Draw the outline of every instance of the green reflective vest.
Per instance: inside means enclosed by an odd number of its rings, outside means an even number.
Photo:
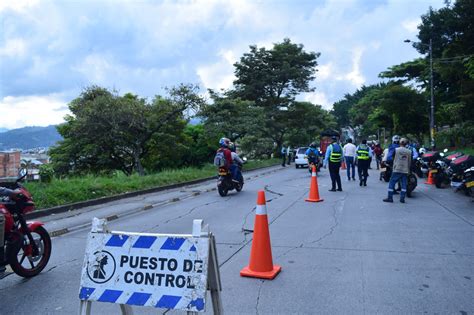
[[[341,162],[342,156],[342,150],[339,144],[331,144],[331,149],[332,149],[329,157],[329,161],[334,163]]]
[[[357,159],[360,160],[369,160],[369,147],[366,145],[360,144],[357,151]]]

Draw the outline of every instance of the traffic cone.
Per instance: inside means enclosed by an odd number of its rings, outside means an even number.
[[[254,226],[254,231],[249,265],[240,271],[240,276],[268,279],[274,279],[281,270],[281,266],[273,264],[269,231],[265,197],[264,191],[258,191],[255,221]]]
[[[316,169],[313,165],[312,175],[311,179],[310,190],[308,199],[305,199],[305,201],[310,202],[320,202],[324,200],[322,199],[320,199],[316,172]]]
[[[346,165],[344,160],[342,160],[341,167],[342,170],[345,170],[346,169]]]
[[[430,185],[434,185],[435,183],[434,178],[432,174],[432,170],[429,170],[429,173],[428,180],[424,183]]]

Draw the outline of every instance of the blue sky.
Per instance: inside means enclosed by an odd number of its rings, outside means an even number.
[[[302,43],[307,51],[321,52],[316,80],[312,83],[316,91],[298,97],[329,109],[334,102],[361,86],[379,82],[378,74],[388,67],[417,57],[417,53],[404,39],[415,39],[420,18],[431,6],[437,10],[444,5],[442,0],[399,0],[251,1],[212,0],[192,1],[140,1],[102,0],[91,1],[1,0],[0,5],[1,36],[0,46],[0,127],[15,128],[34,125],[41,126],[60,123],[68,112],[67,105],[86,85],[97,84],[123,93],[131,92],[147,98],[163,93],[163,89],[183,82],[199,84],[204,92],[207,88],[220,89],[231,88],[233,79],[233,65],[252,44],[271,48],[273,43],[281,42],[286,36],[296,43]]]

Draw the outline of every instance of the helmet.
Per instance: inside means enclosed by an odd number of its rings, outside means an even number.
[[[428,151],[424,148],[420,148],[419,150],[419,154],[424,154]]]
[[[400,136],[396,135],[395,134],[392,138],[392,142],[398,144],[400,141]]]
[[[316,145],[313,141],[309,146],[312,148],[316,148]]]
[[[228,147],[232,152],[235,152],[236,148],[234,143],[233,142],[229,142]]]
[[[229,146],[230,140],[227,138],[221,138],[219,142],[219,145],[222,147],[227,147]]]

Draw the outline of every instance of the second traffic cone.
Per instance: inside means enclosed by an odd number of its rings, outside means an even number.
[[[432,174],[432,170],[429,170],[428,180],[424,183],[430,185],[434,185],[435,183],[434,178]]]
[[[265,195],[264,191],[258,191],[258,194],[253,238],[249,265],[240,271],[240,276],[268,279],[274,279],[281,270],[281,266],[277,265],[273,265],[271,246],[266,207]]]
[[[316,168],[313,166],[309,195],[309,197],[304,201],[311,202],[320,202],[324,200],[320,198],[316,172]]]
[[[342,160],[341,167],[342,170],[345,170],[346,168],[346,164],[344,160]]]

